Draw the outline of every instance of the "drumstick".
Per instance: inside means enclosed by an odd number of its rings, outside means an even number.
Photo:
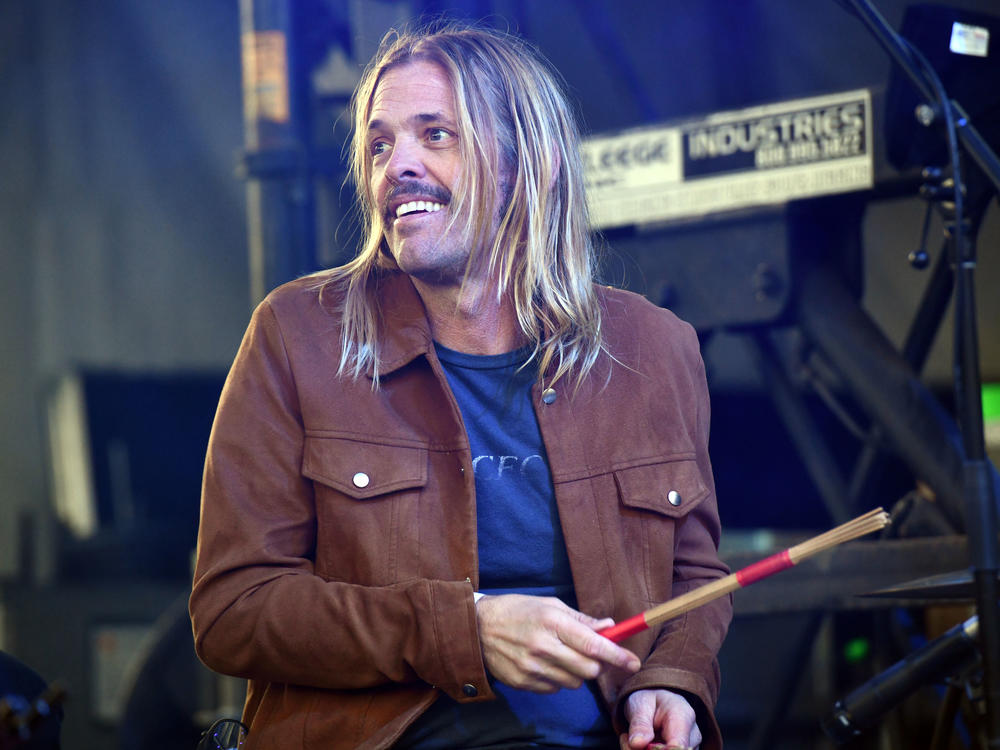
[[[802,560],[825,550],[883,528],[890,523],[890,515],[880,507],[833,529],[743,568],[736,572],[663,603],[598,632],[613,641],[618,643],[635,634],[687,612],[719,597],[798,564]]]

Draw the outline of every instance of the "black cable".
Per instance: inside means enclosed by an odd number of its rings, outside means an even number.
[[[964,254],[965,244],[962,240],[963,234],[962,219],[964,215],[964,202],[962,173],[956,127],[954,108],[936,71],[923,54],[905,38],[900,36],[899,38],[913,61],[920,67],[927,81],[934,90],[938,102],[940,113],[944,118],[948,142],[949,159],[951,163],[955,197],[955,212],[957,219],[955,227],[955,235],[959,256]],[[956,257],[956,266],[966,261],[965,257]]]

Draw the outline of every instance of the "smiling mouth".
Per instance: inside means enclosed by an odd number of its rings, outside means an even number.
[[[419,201],[411,201],[400,205],[396,208],[395,215],[396,219],[406,216],[423,213],[433,213],[439,211],[444,208],[444,204],[438,202],[418,200]]]

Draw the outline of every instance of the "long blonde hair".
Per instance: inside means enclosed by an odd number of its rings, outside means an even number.
[[[537,50],[518,37],[489,29],[446,23],[413,31],[390,31],[366,69],[352,99],[351,175],[356,187],[364,237],[360,252],[350,263],[322,274],[325,284],[341,289],[342,331],[340,373],[357,377],[371,367],[378,383],[378,300],[374,291],[380,271],[397,267],[384,241],[380,212],[371,190],[372,161],[366,146],[367,125],[376,88],[386,70],[417,60],[435,62],[446,74],[453,89],[462,166],[451,208],[453,216],[467,216],[466,236],[473,238],[472,248],[482,247],[498,213],[502,212],[496,237],[489,248],[488,269],[498,280],[497,295],[511,297],[521,331],[533,346],[532,361],[550,384],[574,371],[578,384],[592,367],[602,350],[601,313],[593,285],[595,257],[584,190],[579,131],[557,73]],[[509,176],[509,197],[496,195],[500,171]],[[470,254],[469,265],[480,261]]]

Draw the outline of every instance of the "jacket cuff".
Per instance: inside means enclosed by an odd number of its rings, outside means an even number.
[[[474,600],[470,583],[465,582],[461,584],[447,583],[435,587],[432,610],[434,619],[435,639],[439,656],[441,677],[433,685],[458,702],[472,702],[493,699],[494,695],[490,686],[482,654]]]

